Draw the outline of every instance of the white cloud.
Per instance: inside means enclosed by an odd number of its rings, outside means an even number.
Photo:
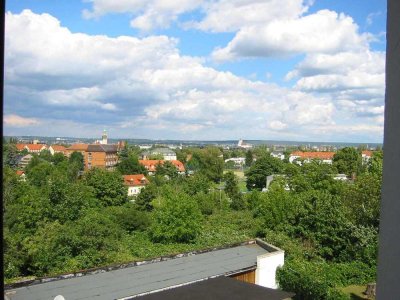
[[[84,10],[82,15],[86,18],[97,18],[109,13],[129,13],[135,16],[130,23],[132,27],[137,28],[143,31],[150,31],[159,28],[168,28],[172,22],[176,21],[179,15],[193,10],[199,7],[203,1],[199,0],[178,0],[174,1],[156,0],[120,0],[116,1],[110,0],[90,0],[93,4],[92,10]]]
[[[351,17],[328,10],[322,10],[313,14],[296,18],[277,19],[266,24],[243,26],[225,48],[216,49],[213,54],[213,58],[218,61],[230,60],[235,58],[248,57],[259,57],[282,56],[303,53],[336,53],[347,50],[354,50],[367,48],[370,36],[366,34],[359,34],[357,26]]]
[[[76,129],[76,134],[85,135],[105,126],[120,137],[127,136],[154,138],[192,138],[195,131],[196,138],[211,139],[237,138],[244,135],[249,138],[282,139],[288,138],[305,139],[318,138],[318,132],[313,132],[312,128],[335,123],[339,119],[347,115],[329,95],[317,95],[299,87],[295,90],[274,84],[251,80],[204,66],[201,59],[179,55],[177,40],[163,36],[150,36],[142,39],[124,36],[114,38],[72,32],[61,25],[57,19],[47,14],[36,14],[27,10],[19,14],[6,13],[5,62],[5,115],[30,116],[32,121],[40,117],[41,123],[30,129],[29,134],[63,135]],[[351,112],[358,116],[357,122],[362,123],[362,114],[373,113],[373,118],[379,117],[375,110],[360,111],[355,109]],[[11,122],[5,122],[6,130],[11,131]],[[78,132],[79,124],[83,126],[83,130]],[[298,75],[304,69],[298,67]],[[54,121],[55,127],[48,126]],[[342,101],[347,99],[343,94]],[[377,108],[381,105],[374,102]]]
[[[40,124],[39,120],[38,120],[34,118],[28,118],[22,117],[18,115],[12,114],[8,115],[4,115],[3,119],[4,123],[6,126],[15,127],[25,127],[29,126],[36,125]]]
[[[198,22],[193,21],[186,24],[186,26],[212,32],[234,32],[239,30],[244,26],[254,26],[252,25],[262,26],[272,21],[280,19],[289,19],[296,18],[308,10],[308,6],[303,4],[302,0],[223,0],[219,1],[211,1],[203,5],[203,10],[206,16]]]

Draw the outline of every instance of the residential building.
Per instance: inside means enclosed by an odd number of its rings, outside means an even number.
[[[65,155],[66,153],[66,147],[65,147],[61,145],[51,145],[48,149],[53,156],[56,153],[61,153]]]
[[[348,181],[349,179],[346,174],[338,174],[334,176],[333,179],[336,180],[344,181]]]
[[[230,161],[234,162],[234,164],[236,167],[240,167],[244,165],[245,163],[245,157],[233,157],[235,158],[230,158],[225,160],[225,164],[226,163]]]
[[[364,164],[368,163],[368,162],[371,158],[373,154],[373,151],[369,150],[363,150],[361,156],[362,154],[362,163]]]
[[[18,159],[18,168],[20,168],[24,169],[30,162],[33,157],[31,154],[26,154],[28,155],[20,156]]]
[[[162,257],[146,261],[132,262],[120,266],[106,267],[102,269],[82,271],[57,277],[40,279],[15,286],[6,284],[5,291],[11,300],[30,299],[53,299],[55,295],[61,295],[66,299],[128,299],[174,288],[220,277],[227,277],[227,280],[234,280],[243,281],[255,288],[262,287],[273,289],[277,289],[276,276],[276,269],[284,265],[284,251],[261,240],[257,239],[236,245],[210,250],[203,250],[166,257]],[[294,294],[279,298],[272,299],[287,299]]]
[[[158,155],[163,157],[163,160],[167,160],[169,161],[173,160],[177,160],[177,157],[175,152],[168,148],[154,148],[156,149],[151,149],[147,151],[142,152],[141,157],[141,159],[146,160],[147,160],[152,156],[158,156]]]
[[[156,170],[157,165],[165,163],[166,160],[139,160],[139,163],[143,165],[146,169],[148,171],[149,175],[154,175]],[[182,162],[181,162],[177,160],[170,160],[169,162],[173,164],[177,168],[178,174],[182,175],[185,174],[185,168]]]
[[[20,180],[22,181],[26,181],[26,176],[25,171],[21,170],[17,170],[16,173],[18,177],[19,175]]]
[[[142,174],[136,174],[132,175],[124,175],[123,178],[124,179],[124,183],[128,188],[128,196],[137,196],[141,191],[149,182],[147,178]]]
[[[18,143],[20,144],[16,144],[16,147],[18,151],[22,151],[26,149],[29,153],[39,153],[43,150],[45,150],[47,149],[47,145],[43,144],[24,144]]]
[[[270,155],[275,158],[277,158],[281,160],[284,160],[285,157],[283,151],[272,151]]]
[[[78,143],[72,145],[66,149],[65,148],[65,153],[68,158],[73,152],[80,152],[85,158],[85,154],[89,145],[88,144]]]
[[[118,145],[96,144],[89,144],[84,154],[85,171],[94,167],[103,168],[110,170],[114,170],[118,162]]]
[[[289,163],[293,163],[296,159],[298,164],[301,164],[301,162],[309,162],[313,160],[319,160],[323,162],[323,163],[332,164],[334,155],[335,155],[335,152],[308,152],[296,151],[292,153],[291,153],[289,157]]]

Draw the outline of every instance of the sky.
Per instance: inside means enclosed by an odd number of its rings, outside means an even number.
[[[386,24],[386,0],[177,0],[8,0],[6,4],[5,47],[5,74],[3,132],[11,136],[100,137],[103,130],[107,130],[110,138],[133,138],[199,140],[226,140],[242,138],[246,140],[280,140],[330,142],[381,143],[383,138],[385,75]]]

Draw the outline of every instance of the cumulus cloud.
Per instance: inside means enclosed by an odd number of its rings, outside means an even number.
[[[18,115],[12,114],[8,115],[4,115],[3,120],[5,125],[12,127],[25,127],[29,126],[36,125],[40,124],[39,120],[38,120],[34,118],[28,118],[22,117]]]
[[[129,13],[135,15],[134,19],[131,20],[130,25],[143,31],[150,31],[159,28],[168,28],[172,22],[176,21],[179,15],[193,10],[199,7],[202,2],[201,0],[181,0],[175,1],[153,0],[124,0],[120,1],[106,0],[90,0],[93,4],[92,10],[84,10],[82,15],[86,18],[97,18],[109,13]]]
[[[35,128],[30,128],[25,134],[72,135],[88,135],[106,126],[115,137],[172,138],[188,138],[211,139],[236,138],[242,136],[250,138],[281,139],[318,139],[319,135],[313,128],[335,124],[346,112],[329,94],[317,93],[313,90],[304,88],[299,85],[294,89],[281,87],[276,84],[254,81],[206,66],[201,59],[179,54],[178,40],[164,36],[153,36],[138,38],[129,36],[111,37],[71,32],[68,28],[62,26],[58,20],[49,14],[37,14],[27,10],[19,14],[6,13],[5,60],[5,115],[28,116],[32,120],[40,119],[42,123],[36,123]],[[356,123],[361,125],[363,114],[372,113],[371,118],[379,118],[379,112],[373,109],[364,111],[355,109],[351,112],[359,116]],[[9,117],[5,130],[14,133],[23,132],[12,129]],[[306,72],[307,63],[296,69],[297,75]],[[351,101],[343,94],[342,101]],[[380,87],[371,84],[371,90]],[[382,105],[374,101],[376,107]]]
[[[328,10],[321,10],[314,14],[291,19],[278,19],[262,25],[243,26],[225,48],[216,49],[213,54],[213,58],[218,61],[230,60],[235,58],[248,57],[261,57],[282,56],[303,53],[337,53],[345,50],[362,49],[368,46],[369,34],[358,34],[358,27],[351,17]]]

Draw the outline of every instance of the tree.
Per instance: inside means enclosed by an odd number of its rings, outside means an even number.
[[[58,152],[54,154],[52,158],[52,161],[56,166],[66,161],[67,161],[67,160],[63,153]]]
[[[211,187],[211,181],[204,175],[200,173],[197,173],[192,176],[188,177],[185,181],[183,187],[185,191],[188,195],[194,195],[198,193],[208,193]]]
[[[102,169],[97,168],[93,168],[86,174],[85,178],[87,185],[93,187],[96,198],[100,201],[103,206],[122,205],[128,201],[127,196],[127,189],[123,182],[123,178],[119,172],[109,171]]]
[[[162,163],[157,164],[156,169],[156,174],[159,176],[166,176],[170,179],[176,178],[178,175],[178,171],[175,165],[174,165],[169,161],[165,161]]]
[[[238,185],[238,181],[235,175],[232,171],[230,171],[225,174],[224,173],[225,187],[225,192],[227,196],[231,199],[231,207],[236,210],[242,210],[246,208],[246,204],[244,198],[239,189]]]
[[[74,151],[70,156],[69,159],[70,164],[76,164],[77,167],[79,171],[83,171],[84,169],[84,158],[81,152]]]
[[[153,209],[152,201],[157,197],[157,187],[155,184],[151,183],[148,185],[143,189],[142,189],[140,193],[135,200],[135,203],[139,209],[139,210],[148,211],[154,210]]]
[[[269,155],[267,155],[258,159],[250,168],[246,173],[247,179],[246,186],[248,190],[257,189],[261,190],[262,188],[266,186],[266,180],[267,176],[278,173],[281,173],[283,169],[283,165],[282,161],[273,157]]]
[[[122,173],[121,174],[125,175],[138,174],[147,174],[147,171],[145,167],[139,163],[139,161],[135,155],[129,155],[128,157],[124,158],[121,159],[117,166],[118,171]]]
[[[245,164],[248,168],[249,167],[253,164],[253,152],[250,150],[249,149],[246,153],[245,160]]]
[[[40,158],[48,162],[52,162],[53,160],[53,156],[52,156],[50,151],[46,149],[42,149],[44,150],[40,151],[40,155],[39,153]]]
[[[218,148],[214,147],[208,147],[204,149],[198,149],[193,152],[192,158],[187,164],[188,169],[196,171],[203,174],[210,180],[215,182],[219,182],[222,178],[223,174],[224,162],[221,156],[221,152]]]
[[[18,157],[19,157],[17,149],[15,145],[15,144],[10,143],[6,144],[3,143],[3,166],[8,166],[14,169],[16,169],[18,165]]]
[[[179,191],[167,194],[163,198],[162,204],[160,208],[156,210],[154,222],[150,229],[150,233],[151,239],[155,242],[161,242],[165,243],[176,242],[184,243],[193,242],[201,231],[201,220],[202,218],[201,213],[196,201],[183,192]]]
[[[359,174],[360,171],[362,166],[362,160],[361,155],[355,148],[349,147],[345,147],[337,152],[334,156],[333,159],[333,164],[337,169],[339,173],[343,173],[349,176],[350,176],[354,173],[355,174]]]

